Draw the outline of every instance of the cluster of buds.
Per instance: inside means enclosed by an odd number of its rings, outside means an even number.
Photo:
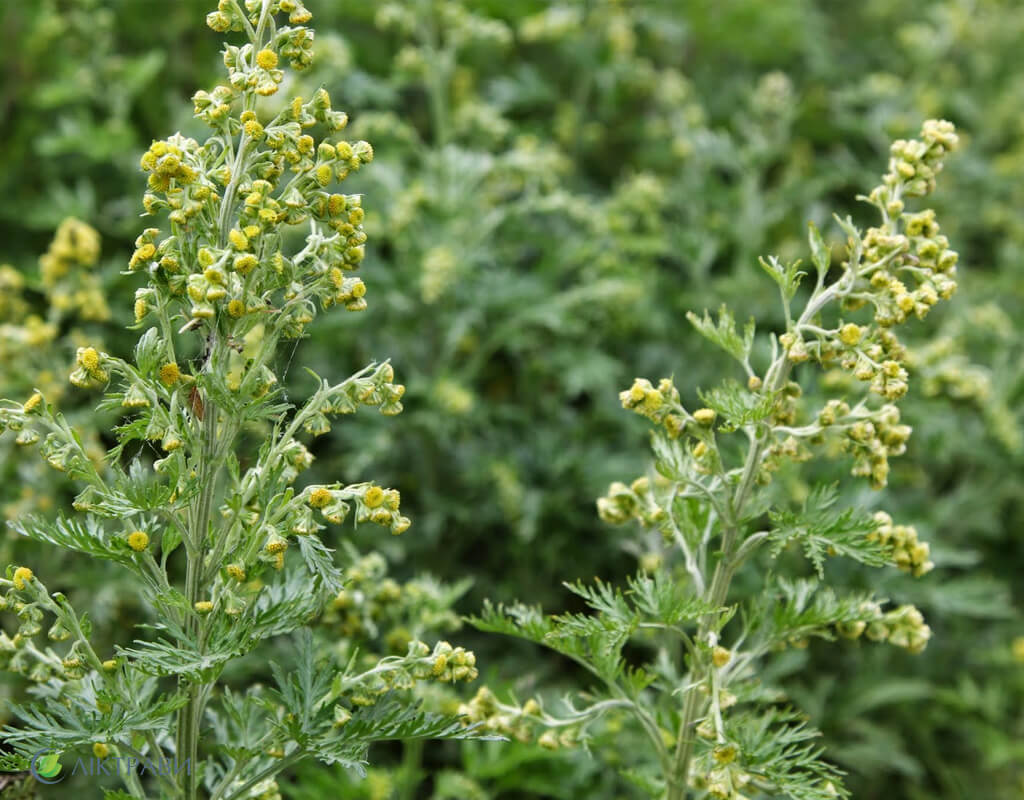
[[[397,535],[403,533],[409,528],[411,521],[399,513],[400,493],[394,489],[386,489],[370,484],[360,484],[341,488],[334,488],[323,486],[315,486],[307,487],[302,496],[311,508],[319,510],[326,521],[339,525],[347,516],[350,510],[350,503],[355,502],[357,511],[356,516],[357,522],[370,522],[390,528],[391,532]]]
[[[872,414],[870,419],[863,419],[845,428],[842,444],[843,448],[854,455],[854,465],[851,472],[855,477],[868,477],[873,488],[880,489],[887,484],[889,469],[889,457],[903,455],[912,430],[910,426],[900,423],[900,413],[898,407],[891,405],[886,405]],[[844,405],[840,400],[839,411],[843,410]]]
[[[66,218],[59,225],[46,253],[39,260],[41,275],[44,286],[51,287],[75,269],[93,267],[99,258],[100,246],[99,234],[90,226],[74,218]]]
[[[670,377],[661,379],[657,387],[653,386],[649,380],[637,377],[630,388],[621,392],[619,396],[623,408],[631,410],[640,415],[663,427],[671,438],[677,438],[687,430],[700,436],[700,431],[707,431],[714,423],[717,415],[714,410],[707,408],[698,409],[691,414],[682,407],[679,393]]]
[[[923,125],[920,139],[896,141],[892,146],[888,173],[866,199],[879,209],[883,224],[870,228],[861,236],[849,226],[851,261],[844,265],[852,271],[852,280],[841,292],[842,307],[853,312],[869,303],[874,307],[874,325],[861,325],[849,321],[833,330],[812,329],[817,341],[804,340],[805,330],[790,330],[779,338],[790,362],[799,363],[814,357],[825,366],[835,361],[861,381],[870,382],[871,391],[891,401],[901,398],[907,391],[906,351],[890,328],[906,321],[911,314],[922,319],[940,299],[948,299],[956,289],[955,276],[958,257],[941,231],[931,208],[915,213],[905,212],[904,197],[920,197],[932,191],[945,156],[957,146],[957,137],[950,122],[930,120]]]
[[[63,656],[57,654],[49,647],[37,646],[31,641],[43,631],[44,607],[53,609],[44,587],[29,568],[24,566],[8,566],[5,580],[0,580],[0,584],[8,588],[0,597],[0,611],[12,612],[20,621],[18,630],[12,638],[0,631],[0,669],[20,674],[34,682],[41,683],[56,677],[68,680],[80,679],[86,672],[85,663],[79,652],[79,642],[74,642]],[[71,632],[57,620],[48,630],[47,639],[54,644],[71,639]]]
[[[458,630],[462,622],[452,610],[447,588],[431,578],[414,578],[402,584],[387,576],[387,563],[379,553],[370,553],[361,557],[345,572],[345,588],[336,595],[326,609],[324,621],[327,626],[340,630],[343,640],[365,652],[383,648],[386,652],[397,655],[405,652],[415,637],[412,632],[446,632]],[[367,644],[366,639],[378,640],[372,644]],[[364,641],[351,641],[361,636]]]
[[[253,25],[258,23],[263,4],[262,0],[244,0],[244,13],[236,0],[219,0],[217,10],[208,14],[206,20],[208,26],[215,31],[222,33],[230,31],[241,32],[247,23]],[[305,7],[302,0],[271,0],[269,14],[287,13],[289,23],[293,25],[303,25],[312,19],[312,15]]]
[[[179,298],[190,302],[189,315],[195,321],[213,320],[220,313],[235,321],[240,334],[254,325],[254,312],[271,313],[285,338],[300,337],[316,313],[316,299],[324,309],[338,303],[355,312],[365,308],[365,283],[344,273],[358,268],[365,255],[364,213],[361,196],[327,192],[330,183],[343,180],[373,159],[373,149],[367,141],[320,141],[304,131],[320,124],[329,132],[341,131],[349,121],[346,114],[332,109],[329,93],[320,88],[308,102],[296,96],[274,119],[262,122],[253,109],[245,109],[237,119],[230,115],[239,97],[254,88],[278,86],[277,51],[294,32],[281,31],[273,44],[253,54],[251,45],[227,48],[225,57],[232,83],[195,94],[195,114],[226,135],[242,134],[238,146],[249,158],[232,163],[222,158],[223,141],[216,137],[203,145],[179,135],[154,143],[142,158],[142,168],[151,174],[144,205],[149,215],[168,208],[174,231],[161,241],[159,229],[149,228],[139,237],[129,265],[132,270],[158,264],[149,288],[141,291],[135,304],[138,322],[151,310]],[[283,251],[281,226],[295,226],[314,218],[328,230],[312,229],[305,249],[291,258]],[[202,224],[202,219],[221,220],[223,204],[239,201],[236,224],[229,231]],[[295,176],[281,188],[278,181],[288,168]],[[245,164],[246,174],[232,174],[239,164]],[[231,7],[219,14],[236,14]]]
[[[500,702],[490,689],[485,686],[480,688],[470,701],[459,706],[458,713],[468,724],[478,725],[481,729],[522,742],[536,741],[538,745],[547,750],[554,750],[572,747],[578,743],[579,731],[573,725],[560,725],[561,731],[550,728],[537,735],[540,728],[555,720],[545,714],[539,702],[532,698],[521,705]]]
[[[873,602],[865,602],[859,610],[859,618],[836,625],[838,634],[850,639],[858,639],[862,634],[872,641],[879,642],[886,642],[905,649],[914,654],[922,652],[926,647],[932,633],[920,611],[912,605],[904,605],[884,613],[880,606]]]
[[[720,742],[701,759],[702,769],[696,772],[692,779],[695,788],[703,789],[709,797],[719,800],[748,800],[748,796],[742,793],[744,789],[754,777],[742,766],[741,753],[736,744],[729,742]]]
[[[458,273],[458,264],[455,252],[448,245],[439,245],[428,250],[423,259],[420,277],[420,292],[423,303],[432,304],[440,300],[454,283]]]
[[[439,641],[431,651],[423,642],[415,642],[410,645],[410,652],[416,651],[422,659],[413,672],[414,676],[421,679],[430,678],[444,682],[473,681],[478,675],[475,654],[460,647],[454,647],[446,641]]]
[[[648,526],[654,526],[668,519],[667,512],[658,503],[652,490],[650,478],[641,475],[628,486],[621,482],[613,482],[609,487],[606,495],[597,500],[597,510],[601,519],[611,524],[622,524],[635,519]]]
[[[913,526],[894,525],[891,516],[884,511],[875,512],[874,518],[879,526],[866,537],[871,541],[877,542],[891,550],[893,563],[902,571],[911,573],[915,577],[920,577],[935,568],[933,562],[929,560],[930,550],[928,543],[919,541],[916,530]]]
[[[341,385],[329,392],[318,414],[311,415],[310,422],[306,427],[307,432],[318,436],[327,431],[321,429],[326,419],[319,419],[327,414],[346,414],[353,413],[361,406],[377,407],[382,415],[392,416],[401,412],[403,407],[400,401],[406,391],[404,385],[394,383],[394,371],[390,364],[385,363],[376,368],[373,374]]]

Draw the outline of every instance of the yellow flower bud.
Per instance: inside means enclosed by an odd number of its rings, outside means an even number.
[[[16,589],[21,590],[25,588],[26,582],[32,580],[34,576],[33,572],[30,568],[22,566],[17,568],[13,574],[12,581]]]
[[[716,645],[712,650],[712,661],[717,668],[721,668],[730,662],[732,655],[730,650],[721,646]]]
[[[717,416],[714,410],[707,408],[701,408],[692,413],[696,422],[704,426],[709,426],[713,424]]]

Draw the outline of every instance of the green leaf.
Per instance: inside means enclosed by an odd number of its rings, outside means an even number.
[[[867,538],[879,525],[869,513],[858,509],[838,510],[834,508],[838,497],[837,485],[815,486],[799,511],[773,511],[768,514],[774,526],[769,535],[772,556],[776,557],[792,541],[799,542],[820,577],[824,577],[824,561],[827,555],[843,555],[872,566],[884,566],[888,561],[888,548]]]
[[[770,256],[766,258],[760,257],[759,262],[766,273],[776,282],[787,301],[794,297],[802,278],[806,274],[798,269],[801,262],[797,260],[784,265],[776,256]]]
[[[698,391],[698,395],[704,405],[716,411],[722,419],[720,429],[724,432],[732,432],[749,424],[762,421],[771,415],[774,404],[774,397],[767,393],[754,394],[734,380],[726,379],[721,384],[707,391]]]
[[[317,535],[297,536],[300,553],[308,571],[318,582],[322,589],[332,594],[338,594],[344,586],[341,569],[333,562],[333,551],[325,546]]]
[[[755,329],[754,319],[750,319],[744,327],[742,337],[737,330],[735,319],[729,309],[723,304],[719,310],[717,323],[713,321],[706,309],[702,318],[691,311],[687,313],[687,318],[701,335],[720,347],[743,364],[748,360],[754,339]]]
[[[809,222],[809,240],[812,256],[812,260],[820,277],[822,280],[830,268],[832,255],[830,248],[813,222]]]
[[[87,517],[84,522],[77,518],[68,518],[62,515],[52,522],[39,516],[30,515],[19,520],[10,522],[11,527],[21,535],[60,547],[127,565],[133,563],[128,549],[113,546],[108,540],[108,535],[93,517]]]

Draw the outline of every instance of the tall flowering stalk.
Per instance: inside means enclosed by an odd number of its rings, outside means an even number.
[[[742,330],[724,306],[718,317],[689,315],[697,331],[735,359],[745,382],[729,379],[699,394],[699,408],[686,408],[672,379],[639,379],[620,395],[623,406],[651,420],[655,470],[628,483],[614,483],[596,507],[606,523],[638,525],[644,568],[621,589],[606,583],[570,585],[594,613],[545,617],[533,606],[490,607],[476,625],[549,645],[585,667],[597,683],[586,704],[560,716],[538,707],[504,707],[485,689],[464,710],[469,719],[512,735],[525,723],[577,731],[573,737],[547,738],[553,747],[587,736],[597,718],[611,712],[632,716],[654,758],[629,764],[629,777],[656,797],[679,800],[689,797],[729,798],[786,797],[815,800],[847,796],[838,771],[811,741],[817,735],[766,681],[770,655],[779,649],[806,647],[811,637],[881,640],[918,654],[932,635],[916,607],[905,605],[889,608],[869,593],[843,593],[826,581],[826,560],[843,555],[873,566],[893,565],[918,577],[933,569],[928,546],[910,526],[896,525],[886,513],[838,508],[835,486],[815,486],[797,509],[772,484],[773,473],[793,469],[819,452],[852,459],[852,472],[880,489],[887,484],[890,457],[903,454],[911,429],[901,422],[897,403],[907,391],[906,353],[894,330],[913,316],[920,318],[955,290],[956,256],[930,210],[908,212],[905,201],[931,193],[945,156],[957,146],[951,123],[928,121],[917,140],[894,142],[887,175],[865,200],[876,208],[881,222],[863,233],[848,219],[838,221],[847,238],[844,260],[833,269],[831,249],[812,226],[809,244],[816,283],[798,304],[802,270],[772,257],[760,263],[778,287],[787,330],[771,338],[770,355],[759,370],[753,320]],[[848,371],[863,387],[809,409],[797,377],[808,376],[803,364]],[[792,546],[802,549],[817,577],[785,577],[781,554]],[[637,664],[636,652],[650,656]]]
[[[297,408],[280,391],[276,355],[288,341],[302,337],[319,312],[339,305],[353,312],[366,308],[366,286],[355,273],[364,258],[363,197],[332,190],[374,157],[369,143],[340,138],[347,121],[322,88],[309,99],[294,97],[271,116],[263,99],[278,93],[286,65],[303,70],[312,60],[311,16],[299,0],[223,0],[206,21],[215,31],[244,33],[244,44],[225,46],[226,82],[194,96],[195,114],[213,129],[203,144],[178,134],[152,144],[140,162],[149,179],[144,210],[167,224],[142,231],[127,267],[147,280],[136,293],[134,313],[141,335],[131,361],[83,345],[69,380],[81,389],[106,389],[102,406],[124,414],[102,469],[41,392],[0,408],[0,428],[38,441],[44,460],[82,485],[71,514],[51,522],[31,516],[13,523],[20,534],[122,565],[133,574],[152,614],[147,635],[106,655],[93,649],[88,620],[27,565],[8,567],[0,607],[15,611],[22,623],[14,637],[0,632],[0,664],[31,676],[38,704],[15,708],[21,724],[4,730],[4,739],[27,757],[45,747],[64,751],[88,745],[97,758],[132,757],[151,766],[149,771],[119,770],[129,796],[220,800],[274,796],[274,776],[304,757],[361,768],[373,740],[467,736],[458,720],[422,713],[403,691],[422,679],[456,682],[476,677],[474,654],[446,643],[411,642],[405,655],[334,668],[319,662],[307,625],[343,590],[343,574],[320,532],[349,518],[401,535],[411,523],[401,512],[399,491],[368,482],[298,486],[297,481],[314,458],[300,437],[324,435],[336,417],[370,406],[389,416],[400,412],[403,390],[388,363],[372,363],[338,384],[316,377],[315,392]],[[272,667],[277,688],[233,691],[219,683],[223,669],[268,638],[297,631],[292,662]],[[54,619],[46,644],[36,641],[47,615]]]

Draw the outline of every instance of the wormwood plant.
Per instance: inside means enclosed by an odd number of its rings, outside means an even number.
[[[882,511],[839,507],[837,486],[815,486],[795,509],[773,485],[772,474],[821,454],[853,459],[852,473],[879,489],[887,484],[890,457],[903,454],[911,429],[901,423],[897,402],[906,394],[908,374],[895,328],[954,293],[957,257],[929,210],[910,212],[904,202],[931,193],[945,156],[958,142],[950,122],[928,121],[917,140],[894,142],[884,181],[864,199],[877,209],[881,222],[862,233],[849,218],[837,221],[848,238],[843,262],[833,271],[830,250],[813,225],[810,234],[814,287],[798,302],[802,270],[773,256],[760,262],[779,289],[786,331],[771,338],[770,357],[762,364],[753,320],[739,330],[731,312],[688,316],[698,332],[732,356],[745,374],[745,385],[731,378],[698,394],[700,407],[686,408],[671,378],[654,385],[640,378],[620,396],[623,405],[653,422],[654,471],[630,483],[614,483],[597,505],[601,519],[614,524],[638,522],[647,556],[641,571],[621,588],[605,583],[569,585],[593,612],[546,617],[535,606],[488,607],[476,625],[543,643],[581,664],[599,684],[568,716],[548,713],[533,700],[521,707],[503,704],[485,689],[464,709],[469,718],[514,735],[530,725],[549,725],[541,742],[553,747],[584,737],[596,718],[616,708],[628,712],[646,735],[655,763],[635,762],[628,775],[655,796],[678,800],[688,797],[743,798],[757,797],[830,798],[848,795],[836,770],[812,741],[817,734],[771,685],[772,653],[807,646],[811,637],[866,639],[921,653],[932,633],[913,605],[890,606],[869,592],[845,592],[825,581],[827,559],[842,555],[872,566],[893,565],[918,577],[932,569],[928,545]],[[864,389],[806,408],[793,368],[804,363],[849,371]],[[785,575],[791,545],[802,549],[817,576]],[[632,657],[640,651],[651,655],[640,664]],[[559,727],[575,733],[554,738]]]
[[[457,718],[423,713],[402,691],[422,678],[451,682],[475,678],[474,654],[441,641],[433,648],[415,639],[398,655],[336,667],[319,661],[307,626],[344,587],[342,572],[319,532],[350,517],[400,535],[411,523],[400,511],[398,491],[371,483],[295,485],[314,458],[300,437],[325,435],[333,417],[373,406],[386,416],[400,412],[403,391],[389,363],[372,363],[337,384],[318,377],[315,393],[295,407],[277,387],[276,353],[304,333],[319,311],[339,304],[354,312],[366,308],[365,284],[353,274],[363,260],[362,197],[329,190],[373,159],[369,143],[338,138],[348,119],[321,89],[308,101],[296,96],[272,118],[263,113],[262,99],[275,94],[284,78],[283,61],[300,70],[312,61],[310,14],[298,0],[223,0],[206,21],[215,30],[244,32],[245,44],[225,46],[226,83],[194,95],[195,114],[213,130],[204,144],[177,134],[152,144],[140,162],[149,177],[144,209],[168,224],[143,230],[127,267],[148,280],[136,293],[134,313],[141,334],[132,361],[80,346],[70,383],[83,389],[106,388],[101,407],[124,414],[102,466],[41,391],[0,408],[0,425],[26,443],[38,442],[43,459],[81,484],[72,515],[23,517],[12,524],[22,535],[120,565],[130,572],[153,615],[143,636],[111,653],[97,652],[90,640],[90,621],[26,565],[8,566],[0,606],[20,618],[17,634],[0,633],[1,665],[32,677],[36,703],[14,707],[21,724],[4,729],[4,741],[25,757],[47,748],[64,751],[88,745],[97,759],[132,758],[149,765],[146,785],[134,769],[117,769],[128,796],[223,800],[275,796],[274,776],[305,757],[360,769],[374,740],[467,736]],[[272,667],[276,687],[232,689],[219,681],[225,668],[269,638],[297,631],[291,660]],[[38,639],[49,616],[48,644]]]

